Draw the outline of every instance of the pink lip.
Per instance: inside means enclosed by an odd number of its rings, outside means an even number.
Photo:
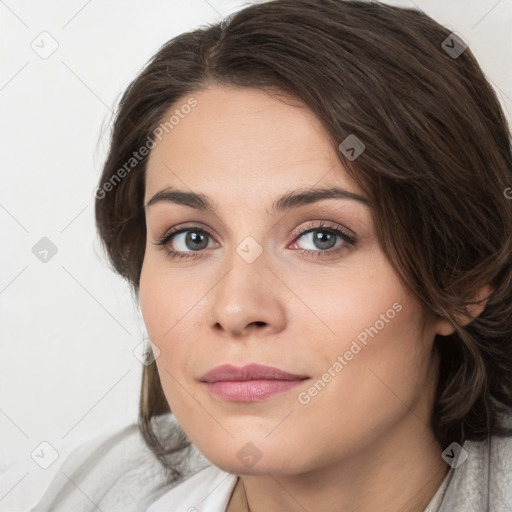
[[[274,367],[255,364],[250,364],[240,368],[229,365],[220,365],[198,379],[205,384],[209,392],[219,398],[229,401],[250,402],[263,400],[278,393],[286,391],[296,386],[310,377],[302,375],[292,374]]]
[[[234,381],[263,380],[303,380],[309,376],[292,374],[278,368],[274,367],[256,364],[250,364],[240,368],[227,364],[214,368],[198,379],[203,382]]]

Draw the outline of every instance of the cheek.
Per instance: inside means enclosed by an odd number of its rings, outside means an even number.
[[[199,286],[190,286],[193,281],[187,273],[179,270],[169,271],[152,257],[145,259],[141,272],[139,292],[140,306],[146,328],[150,339],[161,350],[156,362],[164,393],[174,413],[191,404],[190,396],[184,390],[189,388],[188,381],[194,368],[194,354],[200,353],[196,344],[197,316],[202,307],[200,301],[206,292]]]
[[[413,405],[430,382],[432,336],[422,331],[423,313],[421,305],[402,284],[390,265],[384,260],[377,259],[360,271],[345,275],[345,279],[337,283],[326,284],[322,295],[310,286],[308,296],[309,304],[316,304],[318,314],[332,330],[328,336],[319,338],[316,346],[303,347],[308,359],[316,362],[317,378],[328,383],[317,385],[318,390],[311,389],[311,406],[326,410],[326,414],[333,414],[332,404],[336,404],[335,417],[361,428],[361,421],[378,424],[380,418],[383,422]]]
[[[336,344],[329,352],[329,365],[323,371],[337,362],[334,372],[336,376],[318,394],[316,406],[318,411],[322,411],[326,419],[330,417],[344,426],[345,435],[356,443],[358,439],[370,439],[380,434],[411,411],[424,406],[423,398],[433,391],[434,380],[431,371],[431,353],[432,340],[423,335],[421,327],[422,319],[420,305],[400,288],[390,295],[389,299],[373,297],[361,303],[364,307],[350,310],[354,317],[342,314],[338,323],[338,335]]]
[[[325,348],[336,346],[337,350],[348,350],[353,340],[359,339],[363,345],[365,341],[389,336],[399,342],[400,336],[396,336],[404,329],[416,325],[418,321],[418,304],[402,285],[397,275],[379,250],[375,248],[363,254],[359,254],[345,267],[334,273],[332,268],[321,269],[312,274],[305,274],[292,280],[296,295],[304,298],[309,310],[302,315],[295,314],[297,323],[301,323],[301,329],[313,327],[324,336],[315,336],[325,342]]]
[[[165,349],[165,344],[172,336],[182,318],[186,316],[192,305],[200,299],[196,287],[190,286],[190,279],[182,272],[170,272],[158,262],[154,261],[156,256],[145,258],[141,271],[139,293],[141,311],[150,339],[159,345],[160,350]]]

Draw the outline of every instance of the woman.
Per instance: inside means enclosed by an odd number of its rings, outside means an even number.
[[[512,153],[506,120],[495,95],[465,42],[419,11],[360,1],[277,0],[247,7],[218,24],[181,35],[163,46],[123,95],[115,121],[109,154],[96,193],[96,216],[99,234],[115,271],[128,280],[140,305],[153,352],[144,365],[139,426],[144,445],[133,427],[68,456],[63,471],[34,510],[260,511],[499,511],[511,508],[512,445],[509,421],[512,404],[512,205],[506,194],[512,182]]]

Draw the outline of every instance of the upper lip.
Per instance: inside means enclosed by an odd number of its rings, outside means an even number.
[[[293,374],[275,367],[257,364],[249,364],[240,368],[227,364],[215,367],[198,379],[203,382],[234,381],[261,380],[300,380],[307,379],[309,376]]]

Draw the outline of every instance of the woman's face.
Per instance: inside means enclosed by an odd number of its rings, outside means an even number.
[[[180,426],[205,457],[222,469],[243,474],[290,474],[316,470],[370,450],[401,432],[422,431],[429,420],[435,384],[435,363],[431,354],[433,339],[441,324],[425,313],[416,299],[405,289],[379,246],[369,206],[360,190],[345,171],[318,120],[307,108],[289,105],[255,89],[214,86],[192,95],[198,103],[170,127],[150,153],[146,181],[147,242],[140,283],[141,308],[150,339],[160,349],[157,365],[165,395]],[[220,365],[244,366],[253,363],[275,367],[304,379],[207,384],[200,377]],[[155,244],[172,229],[179,231],[164,246]],[[347,192],[322,197],[317,191],[333,188]],[[183,193],[179,196],[154,195],[164,190]],[[169,117],[190,99],[186,97],[169,112]],[[202,207],[195,194],[210,207]]]

